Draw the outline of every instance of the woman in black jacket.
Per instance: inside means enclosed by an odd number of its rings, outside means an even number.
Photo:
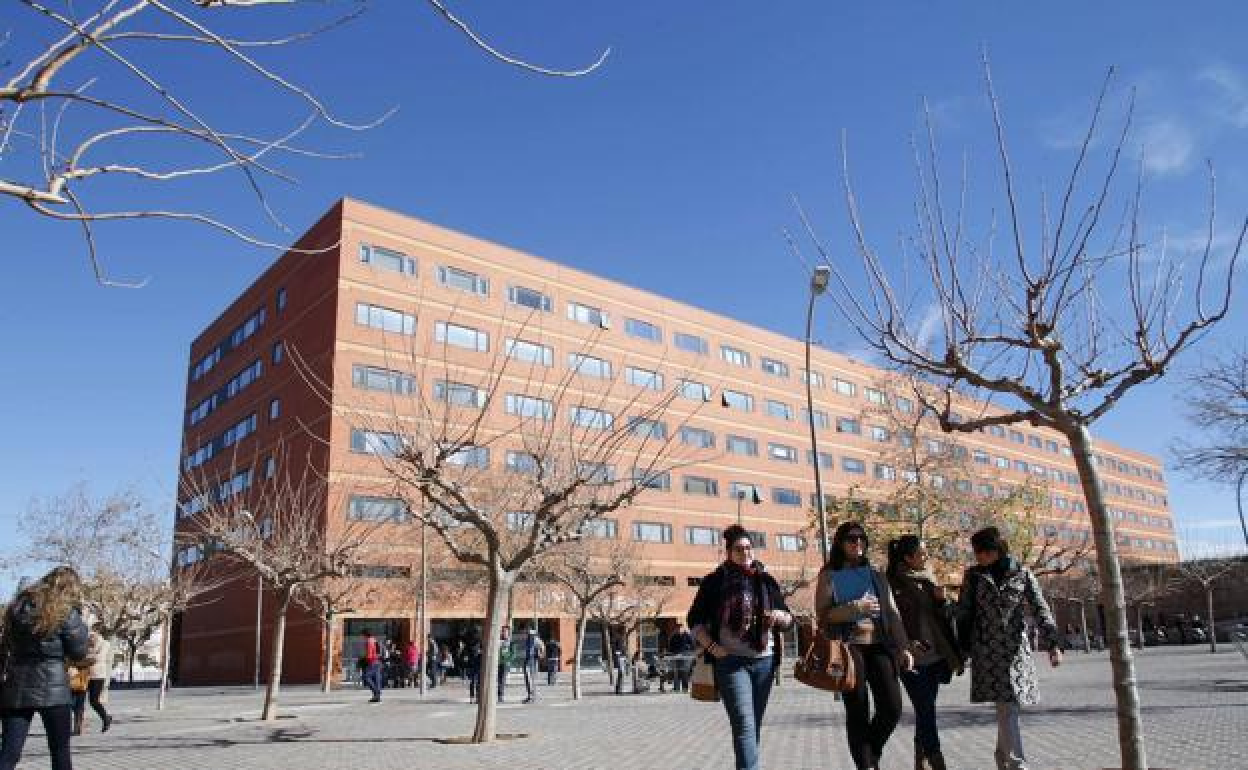
[[[82,660],[87,654],[89,632],[78,609],[82,594],[82,583],[77,573],[70,567],[58,567],[18,595],[6,611],[3,646],[0,650],[0,677],[4,681],[0,686],[0,770],[14,770],[19,762],[33,716],[36,712],[40,715],[47,737],[53,770],[72,770],[70,743],[72,716],[72,699],[66,671],[66,661]]]
[[[716,683],[730,721],[737,770],[758,770],[762,721],[773,682],[777,633],[792,626],[793,620],[778,584],[761,563],[754,560],[750,533],[738,524],[723,531],[726,559],[717,569],[702,580],[687,619],[695,639],[714,664]]]

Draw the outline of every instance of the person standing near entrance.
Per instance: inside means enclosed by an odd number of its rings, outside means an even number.
[[[539,660],[545,655],[544,645],[535,627],[530,627],[526,636],[524,650],[524,678],[526,690],[526,697],[523,703],[531,703],[537,699],[537,693],[536,678]]]
[[[561,662],[561,647],[556,638],[552,635],[546,642],[547,680],[548,686],[554,686],[557,682],[557,675],[559,671]]]
[[[668,640],[667,652],[669,657],[672,661],[669,667],[672,672],[674,692],[688,692],[689,690],[693,662],[691,658],[686,660],[686,656],[691,656],[695,649],[695,643],[692,636],[683,624],[677,623],[677,629]]]
[[[497,674],[497,688],[498,702],[503,704],[505,695],[506,681],[511,665],[513,655],[512,651],[509,626],[503,625],[500,630],[500,635]]]
[[[382,676],[382,654],[381,645],[370,630],[366,629],[363,632],[365,648],[364,653],[365,668],[363,676],[363,683],[373,692],[369,703],[381,702]]]

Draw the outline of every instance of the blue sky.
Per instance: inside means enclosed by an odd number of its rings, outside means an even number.
[[[346,119],[365,120],[397,105],[399,112],[379,128],[361,133],[317,128],[309,138],[317,147],[360,154],[359,159],[290,162],[299,184],[269,186],[273,206],[297,233],[342,195],[350,195],[799,337],[806,285],[802,267],[787,252],[781,230],[798,225],[790,199],[799,195],[833,249],[851,253],[839,178],[839,140],[846,131],[864,215],[883,240],[911,223],[914,186],[907,140],[920,125],[920,99],[929,99],[946,156],[970,155],[973,188],[989,199],[993,158],[979,64],[980,46],[988,45],[1024,189],[1057,184],[1106,68],[1118,67],[1114,104],[1136,87],[1138,140],[1146,143],[1148,225],[1188,242],[1202,225],[1206,157],[1217,165],[1224,228],[1248,210],[1248,65],[1241,48],[1248,7],[1233,2],[1199,15],[1166,1],[1119,4],[729,2],[629,3],[549,1],[452,4],[497,46],[550,66],[575,67],[612,48],[605,67],[590,77],[568,81],[534,77],[489,60],[420,3],[379,3],[355,23],[264,58],[316,92]],[[16,520],[32,497],[58,494],[80,479],[100,493],[134,484],[158,501],[170,499],[177,462],[188,344],[275,256],[197,227],[164,225],[116,226],[100,230],[103,255],[114,278],[150,280],[141,291],[108,290],[94,284],[77,231],[4,200],[0,205],[6,272],[0,287],[0,395],[8,428],[0,449],[0,550],[17,546]],[[230,73],[226,62],[164,55],[161,77],[226,127],[276,131],[302,116],[298,106]],[[1179,412],[1180,377],[1135,392],[1095,430],[1099,436],[1161,456],[1185,428]],[[1171,499],[1182,529],[1195,541],[1235,541],[1234,502],[1229,488],[1190,482],[1171,472]],[[160,192],[162,201],[203,201],[212,211],[279,243],[291,236],[267,224],[235,175]],[[1174,373],[1242,340],[1243,307]],[[41,24],[22,10],[11,14],[10,56],[43,36]],[[852,350],[859,344],[825,305],[818,337],[829,347]],[[279,10],[247,15],[237,29],[289,28]],[[115,183],[94,194],[96,203],[118,205],[135,188]],[[105,69],[98,88],[121,87],[118,71]],[[20,157],[0,161],[0,174],[11,174]]]

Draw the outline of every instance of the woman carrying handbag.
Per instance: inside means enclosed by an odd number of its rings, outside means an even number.
[[[900,717],[901,705],[898,670],[911,670],[913,662],[905,629],[894,602],[885,576],[870,565],[867,556],[869,541],[862,523],[850,521],[840,525],[835,532],[829,559],[817,576],[815,610],[820,629],[830,638],[846,640],[853,651],[858,672],[856,687],[843,693],[846,712],[847,741],[856,769],[877,770],[882,752]],[[872,700],[875,714],[871,715]]]
[[[791,627],[793,621],[778,583],[753,556],[753,545],[749,532],[739,525],[732,525],[723,532],[726,559],[718,568],[703,579],[687,617],[687,622],[704,655],[713,661],[715,681],[731,725],[736,766],[740,770],[757,770],[763,717],[774,680],[776,634]]]

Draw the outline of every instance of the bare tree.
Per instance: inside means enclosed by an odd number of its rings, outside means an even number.
[[[1209,636],[1210,653],[1217,653],[1216,619],[1214,609],[1214,588],[1219,582],[1230,578],[1241,572],[1248,563],[1248,557],[1213,557],[1184,560],[1175,566],[1176,578],[1180,581],[1199,585],[1204,595]]]
[[[346,577],[326,577],[299,585],[295,595],[295,600],[315,613],[321,619],[323,640],[323,665],[321,675],[321,692],[329,693],[333,687],[335,653],[334,634],[338,618],[342,613],[349,612],[362,604],[371,606],[375,603],[378,592],[373,580],[366,579],[367,568],[357,564]]]
[[[589,606],[589,614],[603,628],[603,639],[609,663],[614,661],[615,654],[628,656],[634,634],[638,635],[645,624],[658,622],[673,594],[673,587],[659,582],[645,570],[638,570],[624,584],[601,593]],[[608,665],[609,682],[619,687],[615,680],[618,673],[613,665]],[[617,640],[623,648],[615,649]],[[613,635],[617,630],[620,634],[618,638]]]
[[[573,663],[572,690],[574,700],[581,699],[581,664],[586,631],[592,607],[605,593],[623,588],[637,569],[637,549],[629,542],[613,539],[585,538],[578,547],[564,548],[549,557],[546,571],[550,578],[566,589],[569,609],[578,619]]]
[[[928,404],[945,432],[969,432],[993,425],[1028,424],[1057,431],[1069,442],[1087,503],[1103,583],[1123,767],[1137,770],[1147,766],[1116,544],[1093,453],[1090,426],[1116,406],[1131,389],[1163,377],[1179,355],[1225,318],[1248,220],[1240,226],[1228,255],[1216,255],[1212,173],[1207,234],[1189,282],[1165,244],[1147,239],[1141,180],[1119,187],[1119,164],[1128,147],[1132,110],[1130,105],[1098,175],[1089,156],[1097,145],[1112,70],[1096,100],[1089,125],[1070,172],[1053,200],[1041,193],[1035,228],[1029,225],[1017,186],[999,103],[985,55],[984,70],[999,163],[1006,248],[994,250],[995,216],[983,235],[972,232],[978,221],[967,212],[968,174],[964,165],[961,188],[948,195],[929,114],[924,141],[914,141],[918,187],[915,230],[902,241],[902,254],[919,262],[923,277],[920,287],[900,280],[868,238],[850,178],[847,147],[843,152],[847,209],[862,273],[855,275],[824,246],[803,214],[806,230],[834,277],[830,296],[846,322],[878,358],[939,390],[940,398]],[[990,404],[993,397],[1007,402],[1003,407]]]
[[[278,67],[280,49],[313,40],[356,19],[368,6],[354,3],[345,13],[281,0],[194,0],[186,5],[161,0],[20,0],[26,30],[4,42],[10,54],[0,65],[10,73],[0,80],[0,162],[11,161],[9,170],[0,171],[0,196],[25,203],[37,215],[79,225],[96,278],[103,285],[138,286],[110,279],[98,257],[96,227],[102,223],[165,220],[201,224],[256,245],[286,250],[222,218],[204,203],[203,187],[215,177],[233,174],[258,211],[283,233],[288,231],[270,203],[267,187],[272,183],[293,183],[292,159],[345,157],[303,142],[318,125],[355,132],[377,125],[394,111],[361,122],[343,118],[314,90]],[[270,116],[244,112],[236,125],[212,117],[219,109],[181,82],[172,61],[213,72],[213,93],[227,94],[235,90],[264,91]],[[574,77],[592,72],[606,60],[606,50],[588,67],[566,70],[539,66],[497,49],[439,0],[426,0],[435,15],[492,58],[523,70],[545,76]],[[257,24],[255,16],[266,13],[294,31],[262,37],[239,37],[232,28]],[[127,202],[118,209],[107,203],[121,194]],[[301,245],[306,252],[331,246]],[[260,126],[282,125],[271,133]]]
[[[262,716],[265,721],[276,719],[281,678],[287,613],[298,591],[324,580],[347,578],[361,561],[362,552],[379,525],[375,523],[350,519],[340,522],[326,521],[330,503],[326,482],[305,467],[302,471],[278,472],[254,485],[244,495],[220,494],[217,486],[184,475],[179,499],[199,501],[189,527],[178,534],[184,543],[201,545],[208,553],[221,553],[233,563],[254,570],[277,595],[269,671]]]
[[[1176,447],[1176,454],[1183,469],[1194,476],[1216,482],[1235,484],[1237,511],[1246,546],[1248,546],[1248,522],[1244,508],[1244,487],[1248,477],[1248,350],[1241,350],[1209,363],[1189,378],[1186,389],[1188,418],[1195,428],[1194,434],[1200,437],[1200,442],[1180,441]]]

